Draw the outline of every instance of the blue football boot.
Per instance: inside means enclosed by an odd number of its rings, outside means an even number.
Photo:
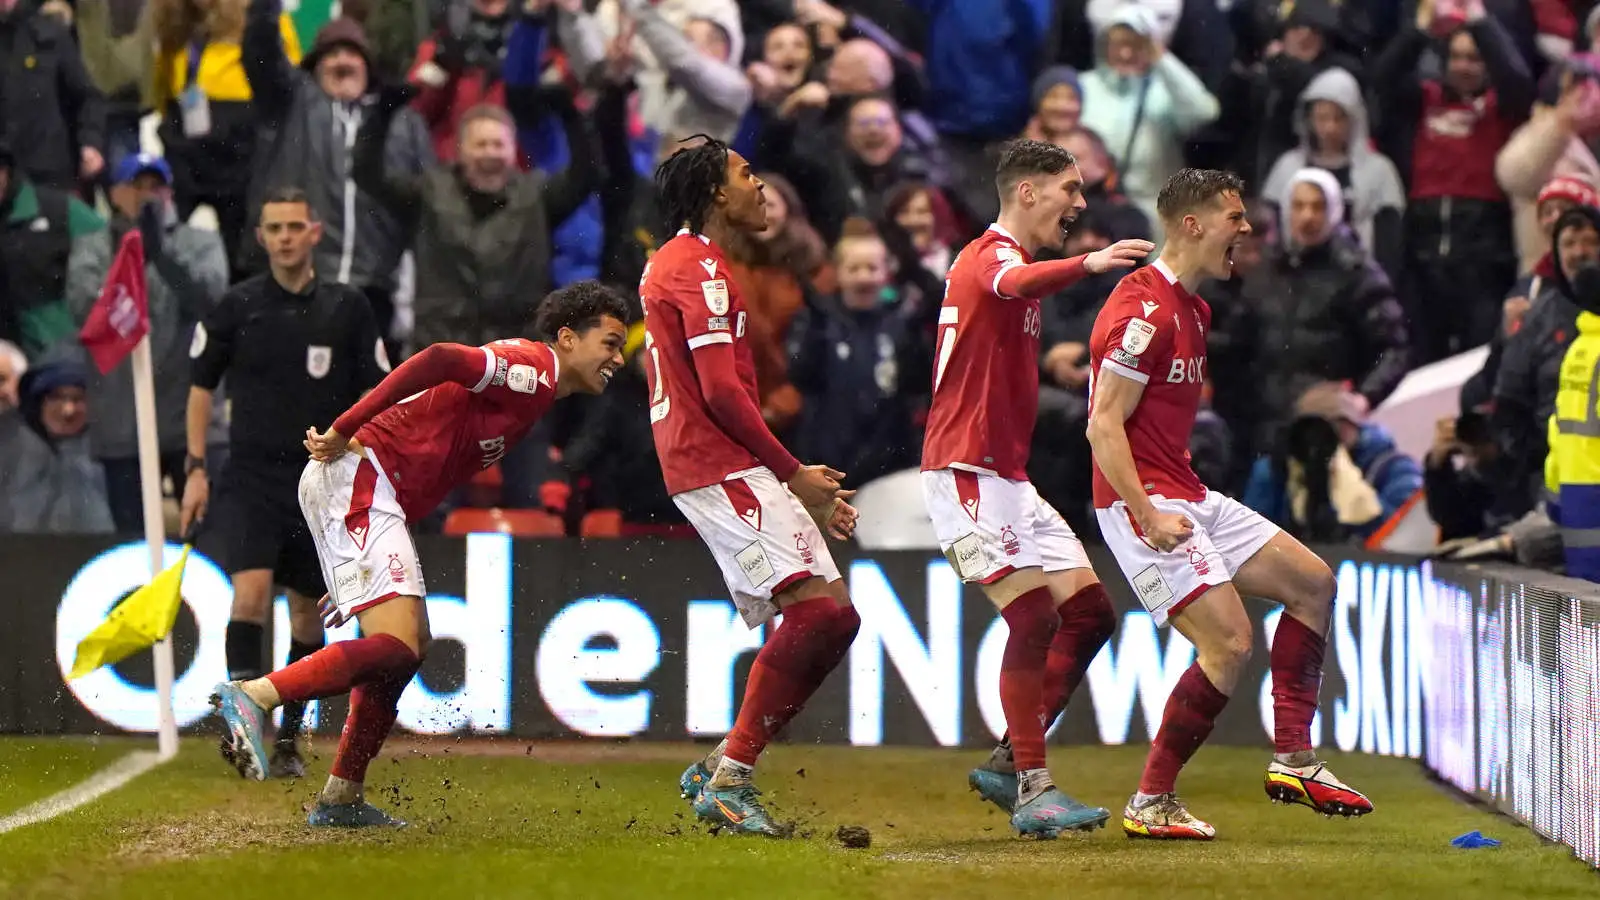
[[[1054,840],[1062,831],[1085,830],[1104,827],[1110,812],[1103,808],[1092,808],[1079,803],[1052,786],[1038,796],[1018,808],[1012,815],[1012,825],[1023,836]]]
[[[266,780],[269,756],[264,738],[267,711],[261,707],[241,689],[239,682],[225,682],[218,685],[210,698],[213,706],[218,710],[224,721],[225,740],[231,740],[232,757],[230,761],[243,777],[259,781]]]

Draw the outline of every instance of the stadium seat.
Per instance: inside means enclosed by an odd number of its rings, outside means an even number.
[[[458,508],[448,516],[444,525],[444,533],[457,536],[472,533],[504,533],[519,537],[562,537],[566,535],[565,525],[561,519],[542,510]]]
[[[613,509],[597,509],[589,512],[583,517],[580,527],[580,535],[585,538],[613,538],[621,536],[623,527],[623,521],[620,511]]]
[[[503,477],[498,463],[488,468],[480,470],[466,485],[467,502],[471,507],[495,507],[500,503],[502,496]]]

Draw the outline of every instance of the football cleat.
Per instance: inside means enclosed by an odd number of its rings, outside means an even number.
[[[1047,840],[1057,838],[1062,831],[1078,830],[1086,831],[1104,826],[1109,816],[1108,809],[1088,807],[1074,800],[1052,786],[1016,810],[1011,817],[1012,826],[1023,836]]]
[[[307,821],[310,826],[317,827],[350,828],[381,827],[403,828],[408,823],[394,818],[371,804],[361,801],[344,804],[332,804],[319,801],[308,815]]]
[[[711,823],[719,829],[726,829],[737,834],[756,834],[778,838],[790,838],[792,830],[775,822],[759,800],[759,790],[747,784],[726,788],[713,788],[708,781],[694,797],[693,806],[700,819]]]
[[[994,805],[1009,816],[1015,811],[1016,800],[1018,796],[1018,777],[1013,773],[1001,772],[986,768],[978,768],[970,771],[968,780],[970,789],[978,793],[981,799]]]
[[[1373,812],[1373,805],[1367,797],[1342,782],[1320,761],[1301,767],[1292,767],[1274,760],[1269,766],[1265,779],[1265,792],[1275,802],[1303,805],[1327,816],[1339,815],[1347,817],[1361,816]]]
[[[703,761],[696,761],[683,772],[679,779],[680,797],[694,802],[700,791],[711,779],[712,773],[706,766]]]
[[[263,737],[266,712],[242,690],[238,682],[223,682],[216,687],[210,699],[213,707],[218,710],[223,719],[225,731],[224,740],[230,742],[233,756],[231,762],[243,777],[259,781],[265,780],[268,766],[268,755]]]
[[[1173,792],[1159,795],[1144,805],[1136,807],[1130,802],[1124,811],[1123,828],[1127,837],[1171,840],[1188,840],[1209,841],[1215,837],[1215,828],[1189,812],[1185,804]]]

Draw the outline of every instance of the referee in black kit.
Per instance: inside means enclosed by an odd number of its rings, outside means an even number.
[[[198,520],[196,548],[221,564],[230,575],[235,596],[225,639],[229,681],[265,676],[264,636],[276,584],[288,589],[291,637],[288,663],[321,649],[325,639],[316,604],[325,591],[318,557],[298,502],[298,481],[308,459],[302,440],[308,426],[325,427],[381,380],[390,367],[369,302],[358,289],[317,278],[311,256],[323,230],[303,191],[290,188],[270,192],[262,206],[256,236],[270,258],[270,271],[234,285],[196,329],[191,347],[192,372],[187,411],[187,459],[181,523],[185,532]],[[214,393],[225,376],[230,410],[229,453],[213,499],[204,453]],[[305,705],[286,703],[270,767],[272,777],[300,777],[305,769],[297,746]]]

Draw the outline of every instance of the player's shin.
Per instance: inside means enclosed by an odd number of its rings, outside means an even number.
[[[322,795],[322,802],[340,804],[361,801],[367,767],[378,754],[396,719],[398,700],[421,664],[417,663],[399,668],[381,680],[360,685],[351,691],[350,709],[332,767],[329,782]]]
[[[1225,707],[1229,697],[1216,688],[1196,661],[1184,672],[1173,689],[1164,710],[1162,722],[1150,750],[1135,800],[1136,805],[1159,795],[1173,793],[1178,772],[1211,733],[1217,717]]]
[[[1002,659],[1000,678],[1000,697],[1010,736],[1019,787],[1019,805],[1052,787],[1046,770],[1045,725],[1040,715],[1045,670],[1051,643],[1058,621],[1052,597],[1047,587],[1039,587],[1016,598],[1001,611],[1009,632]]]
[[[1097,582],[1080,590],[1057,607],[1060,620],[1052,641],[1046,663],[1042,702],[1042,717],[1047,729],[1063,711],[1072,695],[1082,681],[1090,664],[1115,631],[1117,618],[1103,585]]]
[[[1270,657],[1275,728],[1275,752],[1277,761],[1293,766],[1307,765],[1314,760],[1310,736],[1321,681],[1326,640],[1323,636],[1286,612],[1281,618],[1274,634]]]
[[[749,781],[757,758],[769,741],[795,716],[828,675],[844,657],[860,626],[860,619],[852,606],[840,606],[831,595],[793,603],[783,609],[783,622],[764,645],[754,662],[735,726],[713,756],[718,756],[710,784],[720,788]]]

